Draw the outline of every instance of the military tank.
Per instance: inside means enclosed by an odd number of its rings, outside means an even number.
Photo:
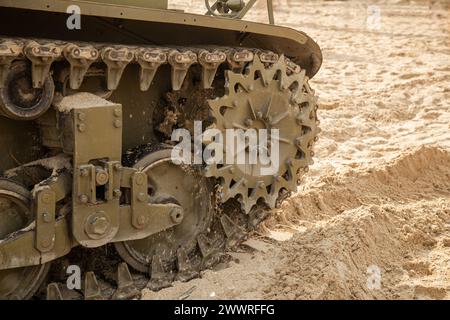
[[[136,296],[144,286],[156,291],[171,284],[175,280],[187,281],[226,258],[226,251],[236,246],[292,192],[296,191],[299,180],[312,162],[313,146],[318,134],[317,99],[308,82],[319,70],[322,60],[320,47],[303,32],[275,25],[271,0],[267,1],[269,24],[245,21],[244,17],[256,1],[227,0],[205,1],[205,16],[168,9],[166,0],[145,1],[135,0],[72,1],[58,0],[0,0],[0,271],[0,299],[46,298],[51,299],[128,299]],[[179,129],[192,135],[192,143],[210,129],[224,133],[231,128],[246,133],[253,129],[277,130],[278,156],[277,166],[268,174],[261,174],[264,163],[211,162],[178,163],[172,159],[177,146],[172,133]],[[81,266],[84,281],[78,290],[68,290],[64,282],[69,265]],[[211,141],[193,145],[194,158],[208,148]],[[233,159],[234,153],[225,149],[225,157]],[[246,155],[251,151],[247,145],[242,152]]]

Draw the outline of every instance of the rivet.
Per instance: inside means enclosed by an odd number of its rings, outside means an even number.
[[[245,121],[245,125],[248,127],[252,126],[253,124],[253,120],[249,119],[246,119]]]
[[[143,215],[139,215],[137,219],[137,221],[138,225],[143,226],[141,225],[145,225],[146,221],[146,217]]]
[[[121,194],[122,194],[120,190],[119,189],[115,189],[113,192],[114,197],[116,198],[120,198]]]
[[[85,195],[80,195],[79,197],[79,201],[82,203],[87,203],[88,201],[88,197]]]
[[[116,108],[114,111],[114,115],[117,117],[120,117],[122,114],[122,112],[120,108]]]
[[[265,188],[265,183],[264,182],[260,182],[259,186],[261,189]]]
[[[262,112],[258,111],[256,114],[256,116],[258,119],[262,119],[263,117],[263,116]]]
[[[122,122],[119,120],[115,120],[114,123],[114,127],[119,128],[122,126]]]
[[[142,185],[144,182],[144,176],[142,175],[136,175],[135,182],[138,185]]]
[[[80,173],[82,177],[84,177],[88,176],[88,172],[89,173],[87,169],[86,168],[82,168]]]
[[[83,124],[79,124],[78,127],[78,131],[80,132],[84,132],[86,130],[86,126]]]
[[[233,174],[235,170],[234,167],[230,167],[228,171],[229,171],[230,174]]]
[[[42,239],[40,243],[42,247],[47,248],[51,245],[51,241],[48,239]]]
[[[148,195],[144,193],[139,193],[138,195],[138,199],[140,202],[144,202],[148,200]]]
[[[78,118],[80,121],[84,121],[86,118],[86,114],[82,112],[79,112],[78,114]]]

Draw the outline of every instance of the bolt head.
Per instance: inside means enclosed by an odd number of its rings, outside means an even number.
[[[114,127],[118,128],[122,127],[122,122],[119,120],[115,120],[114,123]]]
[[[82,177],[84,177],[88,176],[89,172],[88,170],[84,168],[83,170],[82,168],[80,173]]]
[[[114,111],[114,116],[119,117],[122,115],[122,112],[120,108],[116,108]]]
[[[88,202],[88,197],[85,195],[80,195],[79,197],[79,201],[84,204]]]
[[[79,124],[78,127],[78,131],[81,132],[85,132],[86,130],[86,125],[84,124]]]
[[[46,238],[42,239],[40,243],[43,248],[47,248],[50,247],[51,243],[52,243],[50,239]]]
[[[78,118],[80,121],[84,121],[86,118],[86,114],[82,112],[79,112],[78,114]]]
[[[90,226],[90,232],[97,235],[104,235],[107,231],[109,227],[109,222],[107,218],[105,217],[96,217],[91,221]]]
[[[141,203],[142,202],[148,201],[148,195],[144,193],[139,193],[138,195],[138,199]]]
[[[115,189],[113,192],[113,196],[116,198],[120,198],[122,193],[121,193],[120,189]]]
[[[141,185],[145,182],[145,178],[142,174],[138,174],[136,177],[135,181],[137,185]]]
[[[146,224],[147,220],[145,216],[144,215],[140,215],[137,217],[137,221],[138,225],[143,226]]]

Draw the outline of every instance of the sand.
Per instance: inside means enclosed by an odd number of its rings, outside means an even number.
[[[143,299],[450,299],[450,13],[448,1],[285,1],[275,1],[277,21],[284,25],[304,31],[317,41],[323,50],[324,62],[321,70],[311,83],[319,95],[319,115],[322,131],[316,147],[315,162],[296,193],[284,203],[239,252],[231,253],[234,259],[229,265],[202,273],[202,278],[186,283],[174,283],[173,287],[155,293],[145,290]],[[266,21],[264,4],[247,16],[253,21]],[[370,14],[380,9],[379,29],[370,28],[378,19],[367,21],[368,5]],[[204,12],[199,1],[192,1],[191,12]],[[179,1],[177,7],[187,4]]]

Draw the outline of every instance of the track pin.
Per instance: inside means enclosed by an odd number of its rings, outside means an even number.
[[[117,288],[112,297],[112,300],[127,300],[135,298],[140,295],[140,291],[136,287],[133,280],[127,264],[124,262],[119,264],[117,271]]]
[[[102,296],[100,287],[94,272],[87,272],[85,276],[84,291],[84,296],[85,300],[104,300],[104,297]]]

